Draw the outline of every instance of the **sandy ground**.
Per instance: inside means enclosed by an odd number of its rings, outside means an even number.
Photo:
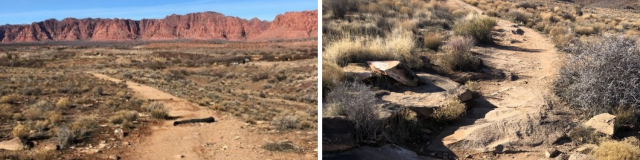
[[[510,21],[499,19],[497,25],[494,29],[494,37],[496,44],[482,45],[473,49],[488,67],[502,70],[516,76],[511,80],[488,80],[479,82],[482,98],[475,99],[477,105],[467,112],[467,117],[459,124],[445,128],[438,138],[433,140],[433,145],[429,146],[429,150],[442,151],[451,151],[458,153],[457,157],[465,157],[466,155],[496,150],[496,147],[507,148],[512,145],[517,146],[514,150],[521,153],[497,158],[514,159],[541,159],[539,150],[555,138],[562,136],[562,131],[539,125],[546,118],[546,112],[550,109],[547,104],[548,97],[553,97],[552,90],[552,84],[562,63],[563,55],[557,51],[554,45],[548,37],[530,28],[516,25]],[[453,8],[469,8],[481,13],[480,9],[458,0],[448,0],[447,4]],[[520,29],[525,32],[519,35],[511,32]],[[530,145],[539,143],[543,145]]]
[[[236,160],[251,159],[317,159],[317,151],[305,151],[293,153],[267,151],[261,147],[267,142],[288,139],[295,143],[310,143],[300,138],[306,136],[295,136],[302,134],[317,134],[317,132],[301,132],[281,134],[279,133],[258,133],[261,131],[250,130],[247,124],[227,114],[200,107],[185,100],[174,96],[152,87],[132,82],[127,81],[128,88],[136,92],[141,98],[159,101],[164,103],[169,109],[169,116],[179,117],[176,120],[195,118],[204,118],[213,116],[217,122],[211,123],[187,124],[177,126],[173,126],[173,120],[168,120],[159,125],[151,128],[151,135],[142,139],[140,144],[134,145],[126,151],[126,155],[119,155],[124,159],[146,159],[153,160],[176,159],[200,160],[203,159],[232,159]],[[102,74],[92,73],[96,77],[116,82],[120,82],[120,80]]]

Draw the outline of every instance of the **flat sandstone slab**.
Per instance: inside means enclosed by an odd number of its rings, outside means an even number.
[[[442,106],[447,95],[451,94],[457,96],[462,101],[472,100],[472,93],[464,86],[446,77],[424,73],[416,74],[421,80],[426,81],[425,85],[414,87],[403,87],[396,90],[392,91],[387,95],[382,96],[382,100],[401,106],[410,108],[415,111],[427,116],[431,114],[434,108],[438,108]]]

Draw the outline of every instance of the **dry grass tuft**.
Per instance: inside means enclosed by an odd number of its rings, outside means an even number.
[[[123,122],[131,122],[137,120],[138,116],[138,113],[135,111],[122,110],[117,112],[109,118],[109,122],[110,122],[113,124],[123,124]]]
[[[0,103],[7,103],[11,104],[17,102],[18,98],[19,98],[18,95],[12,94],[8,95],[5,95],[1,97],[0,98]]]
[[[453,95],[450,95],[446,97],[445,102],[441,108],[437,109],[432,113],[431,118],[432,118],[436,121],[446,123],[457,119],[461,116],[466,112],[466,106],[459,100],[457,96]]]
[[[300,151],[300,148],[296,146],[293,142],[286,140],[282,141],[276,142],[268,142],[264,145],[262,147],[267,150],[271,151],[288,152],[296,152]]]
[[[29,135],[30,130],[29,128],[21,124],[17,124],[12,130],[12,136],[19,138],[23,140],[24,140],[29,137],[30,133]]]
[[[327,91],[331,88],[335,87],[338,83],[344,81],[345,77],[345,74],[342,69],[337,65],[333,63],[327,61],[323,61],[322,64],[322,81],[323,91]]]
[[[144,110],[151,113],[151,117],[153,118],[160,119],[165,119],[169,117],[167,109],[165,108],[163,103],[161,102],[152,102],[152,103],[145,107]]]
[[[56,107],[59,109],[65,109],[69,107],[70,105],[71,107],[71,103],[69,99],[70,98],[60,98],[56,104]]]
[[[425,34],[423,37],[423,42],[424,40],[423,46],[426,48],[433,49],[431,50],[436,50],[442,45],[442,41],[443,37],[441,34],[436,33],[434,34]]]
[[[453,31],[458,35],[464,36],[468,36],[472,37],[477,41],[481,43],[493,43],[493,40],[491,36],[491,32],[493,28],[498,22],[494,19],[489,17],[483,16],[473,16],[454,25]]]
[[[636,145],[634,145],[625,141],[619,141],[609,140],[611,141],[607,141],[600,143],[599,147],[593,150],[593,155],[597,157],[597,159],[608,160],[632,160],[637,159],[640,155],[640,147]]]

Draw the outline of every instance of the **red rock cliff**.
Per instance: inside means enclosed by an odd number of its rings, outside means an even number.
[[[250,20],[227,16],[214,12],[195,13],[184,15],[171,15],[161,19],[144,19],[140,20],[118,19],[83,19],[67,18],[60,21],[53,19],[33,23],[29,25],[6,25],[0,26],[0,42],[6,43],[17,42],[60,41],[75,41],[79,40],[98,41],[115,41],[193,39],[207,40],[211,39],[220,40],[261,40],[284,39],[296,39],[317,37],[317,10],[313,11],[290,12],[277,16],[273,22],[262,21],[255,18]]]

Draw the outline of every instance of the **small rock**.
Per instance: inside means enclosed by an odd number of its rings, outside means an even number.
[[[119,139],[125,138],[124,137],[124,131],[121,129],[118,129],[114,130],[114,135]]]
[[[115,155],[111,155],[107,158],[113,160],[118,160],[121,158],[119,156]]]
[[[402,84],[406,86],[410,86],[414,87],[418,85],[419,79],[417,75],[412,71],[411,72],[410,68],[403,64],[398,61],[370,61],[368,62],[367,62],[372,70],[379,73],[390,77]]]
[[[559,153],[559,151],[558,150],[554,148],[549,148],[551,149],[547,149],[545,152],[545,156],[548,158],[552,158],[556,157]]]
[[[185,157],[186,156],[180,154],[180,155],[173,156],[175,157],[173,158],[180,159],[181,159]]]
[[[225,144],[222,148],[223,150],[227,150],[228,148],[227,144],[226,146]]]
[[[556,160],[565,160],[569,157],[565,154],[563,153],[559,154],[555,159]]]
[[[581,146],[576,149],[577,152],[580,153],[586,154],[590,152],[597,147],[598,147],[597,145],[593,144],[585,144]]]
[[[0,150],[8,150],[12,151],[23,150],[25,146],[20,139],[21,138],[14,138],[10,140],[1,142],[0,143]]]

